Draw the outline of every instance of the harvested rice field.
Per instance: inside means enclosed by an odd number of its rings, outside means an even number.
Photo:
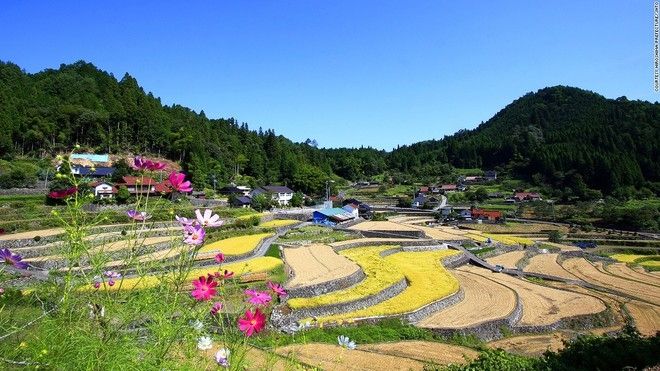
[[[362,231],[414,231],[419,230],[414,227],[398,223],[387,221],[366,221],[352,226],[348,228],[349,230]]]
[[[636,301],[632,301],[625,304],[625,307],[633,318],[633,320],[638,330],[642,335],[649,336],[655,335],[657,331],[660,331],[660,307],[653,305]]]
[[[361,244],[371,244],[375,245],[386,244],[395,244],[399,243],[412,242],[420,243],[427,242],[431,245],[434,241],[430,239],[426,240],[422,239],[398,238],[360,238],[362,239],[357,239],[342,241],[334,242],[327,245],[338,248],[356,243],[357,241]]]
[[[360,299],[380,293],[385,289],[404,279],[404,275],[394,266],[386,262],[379,254],[383,251],[393,248],[395,246],[372,246],[344,250],[340,254],[345,257],[358,264],[364,271],[366,278],[354,286],[322,295],[308,298],[292,298],[287,301],[288,306],[294,309],[308,308],[348,302]]]
[[[643,273],[638,272],[632,269],[623,263],[615,263],[609,264],[597,263],[596,267],[602,272],[626,279],[632,280],[646,284],[660,287],[660,278],[654,276],[649,274]]]
[[[31,239],[37,236],[44,237],[52,236],[57,235],[64,233],[64,228],[52,228],[49,229],[30,231],[15,233],[6,234],[0,235],[0,241],[4,241],[26,239]]]
[[[562,251],[580,251],[580,248],[576,247],[576,246],[558,243],[548,242],[550,241],[544,241],[543,244],[558,248]]]
[[[433,239],[440,240],[468,240],[469,238],[463,233],[456,233],[454,229],[445,227],[436,227],[416,226],[412,227],[423,232],[429,237]]]
[[[602,301],[594,297],[543,286],[521,279],[499,273],[494,273],[485,269],[474,267],[464,267],[469,272],[473,272],[482,276],[496,281],[516,291],[522,301],[523,313],[518,325],[546,325],[554,323],[564,318],[580,315],[593,314],[606,310],[606,306]]]
[[[578,278],[567,271],[557,262],[558,254],[538,254],[529,259],[529,263],[524,267],[524,271],[529,272],[551,275],[572,280],[577,280]]]
[[[453,250],[439,250],[435,251],[411,252],[399,252],[383,258],[384,264],[390,267],[397,272],[404,274],[409,286],[399,294],[391,298],[369,307],[351,312],[322,317],[318,319],[319,323],[348,321],[376,316],[388,316],[409,313],[455,293],[459,290],[459,284],[456,278],[452,275],[442,266],[441,259],[459,253]]]
[[[546,233],[552,230],[557,230],[564,234],[568,233],[568,227],[561,225],[557,225],[542,223],[526,223],[509,222],[501,224],[467,224],[466,227],[488,233],[520,234],[533,234]]]
[[[357,370],[371,370],[375,371],[392,370],[423,370],[424,363],[416,360],[394,356],[386,354],[380,354],[358,350],[348,350],[335,345],[313,343],[302,345],[291,345],[278,348],[274,351],[280,355],[286,357],[290,357],[308,365],[328,371]]]
[[[660,305],[660,287],[645,284],[614,276],[600,271],[588,261],[582,258],[573,258],[563,261],[562,266],[568,271],[577,277],[587,282],[597,285],[616,290],[635,297],[643,301],[647,301],[656,305]]]
[[[294,274],[293,278],[287,282],[287,287],[294,288],[317,284],[348,276],[358,271],[361,268],[355,263],[344,256],[337,254],[329,245],[316,244],[295,248],[284,248],[284,259]]]
[[[417,326],[431,328],[461,328],[470,327],[481,323],[506,317],[516,308],[516,294],[512,289],[489,279],[468,271],[465,267],[450,271],[458,280],[461,288],[464,292],[464,299],[458,303],[429,316],[416,323]]]
[[[557,351],[564,348],[563,340],[571,339],[569,335],[563,332],[554,332],[549,334],[532,335],[509,337],[489,342],[487,346],[494,349],[503,349],[509,352],[527,356],[541,356],[546,350]]]
[[[395,356],[408,358],[425,362],[432,362],[439,365],[459,364],[463,364],[467,363],[466,359],[472,360],[478,357],[478,352],[470,348],[454,345],[428,341],[401,341],[397,342],[361,345],[360,350]]]
[[[525,256],[525,251],[520,250],[518,251],[513,251],[492,257],[486,259],[487,262],[494,265],[501,265],[507,268],[515,268],[518,261],[519,261]]]

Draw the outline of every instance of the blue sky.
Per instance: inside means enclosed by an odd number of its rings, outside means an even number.
[[[462,128],[474,128],[521,95],[551,85],[571,85],[594,91],[612,99],[624,95],[631,99],[657,101],[652,82],[652,1],[643,1],[365,1],[358,0],[334,1],[13,1],[3,0],[0,12],[0,60],[13,61],[30,73],[83,59],[121,78],[126,71],[166,104],[179,103],[213,117],[234,117],[255,127],[271,128],[297,142],[312,137],[325,147],[354,147],[362,145],[385,149],[451,134]]]

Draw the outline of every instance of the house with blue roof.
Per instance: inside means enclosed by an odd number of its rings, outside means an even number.
[[[354,219],[355,217],[352,212],[348,212],[348,211],[342,208],[328,208],[314,211],[312,221],[316,224],[334,225]]]

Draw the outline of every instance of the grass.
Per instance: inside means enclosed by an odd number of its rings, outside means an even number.
[[[410,312],[455,293],[459,290],[459,281],[441,266],[440,260],[458,253],[452,250],[440,250],[438,251],[410,252],[401,252],[390,255],[381,259],[397,271],[402,272],[410,285],[402,293],[375,305],[356,311],[319,318],[320,323],[326,322],[341,321],[378,316],[396,315]]]
[[[473,250],[470,250],[472,253],[478,256],[484,255],[485,254],[491,251],[495,250],[495,248],[493,247],[488,247],[484,248],[477,249]]]
[[[260,233],[258,234],[248,235],[228,238],[204,245],[199,251],[200,254],[208,253],[216,251],[221,252],[225,255],[229,256],[246,254],[256,249],[260,242],[264,239],[273,235],[270,233]]]
[[[346,289],[334,291],[335,292],[308,298],[296,298],[290,299],[287,303],[293,309],[298,309],[316,307],[333,304],[349,302],[379,293],[386,288],[391,286],[404,278],[403,274],[397,270],[395,266],[389,264],[379,255],[382,251],[393,248],[392,246],[363,247],[345,250],[340,252],[340,254],[357,263],[364,271],[367,277],[356,285]]]
[[[304,227],[295,229],[288,232],[283,236],[278,239],[278,241],[286,243],[287,242],[294,242],[305,241],[321,243],[327,243],[343,241],[356,238],[355,236],[349,233],[321,226],[306,226]]]

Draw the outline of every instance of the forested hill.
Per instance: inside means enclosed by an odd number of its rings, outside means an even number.
[[[247,123],[239,123],[232,119],[208,119],[203,112],[198,113],[179,105],[168,106],[139,86],[137,80],[126,73],[120,80],[88,63],[80,61],[70,65],[61,65],[58,70],[50,69],[34,74],[27,74],[13,63],[0,63],[0,157],[10,159],[18,155],[42,157],[68,151],[76,144],[96,152],[159,154],[182,163],[197,186],[210,185],[214,175],[220,183],[228,182],[238,172],[249,181],[286,183],[307,192],[322,192],[326,181],[334,172],[348,178],[362,176],[362,163],[375,174],[385,171],[385,152],[372,149],[322,151],[306,144],[296,144],[270,130],[250,130]]]
[[[537,182],[583,190],[585,186],[601,190],[606,194],[625,186],[657,188],[657,183],[660,179],[660,104],[640,101],[630,101],[624,97],[613,100],[591,92],[572,87],[554,86],[527,94],[508,105],[489,120],[473,130],[464,130],[440,140],[422,142],[399,148],[389,155],[389,166],[405,172],[435,161],[446,162],[457,167],[492,169],[498,167],[507,168],[518,175]]]
[[[159,98],[145,92],[128,73],[119,79],[87,62],[82,61],[33,74],[24,73],[16,64],[0,62],[0,158],[7,160],[20,156],[46,157],[70,150],[76,144],[95,152],[157,154],[181,162],[197,186],[209,185],[214,176],[220,183],[228,182],[239,171],[244,181],[285,183],[306,192],[321,193],[329,177],[339,176],[349,180],[359,180],[386,173],[414,181],[431,181],[437,177],[447,179],[452,166],[503,170],[537,183],[550,185],[556,189],[570,188],[580,196],[590,188],[602,190],[605,195],[627,186],[646,187],[658,192],[660,176],[660,105],[620,98],[611,100],[587,91],[561,86],[543,89],[519,98],[474,130],[462,131],[438,141],[428,141],[402,147],[390,153],[369,148],[351,149],[319,149],[309,143],[295,143],[271,130],[257,129],[231,119],[212,119],[179,105],[163,105]]]

